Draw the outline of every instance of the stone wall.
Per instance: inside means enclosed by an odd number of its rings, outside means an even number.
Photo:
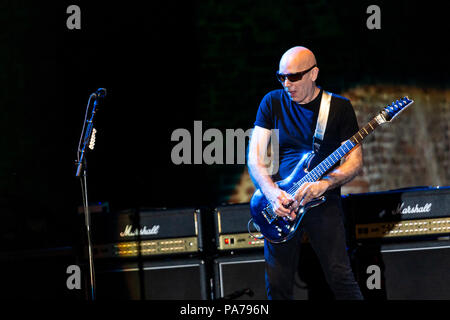
[[[364,161],[363,173],[352,181],[342,188],[343,193],[371,192],[417,186],[441,186],[450,184],[450,126],[450,90],[425,89],[408,86],[397,87],[379,85],[381,86],[371,86],[357,87],[342,94],[351,99],[357,115],[359,125],[362,126],[381,110],[385,106],[397,99],[406,96],[416,101],[391,122],[383,125],[366,138],[363,145]]]

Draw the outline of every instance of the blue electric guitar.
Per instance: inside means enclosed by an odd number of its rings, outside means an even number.
[[[414,102],[406,97],[402,99],[394,102],[386,107],[375,117],[370,122],[344,143],[324,160],[310,170],[311,163],[313,163],[314,153],[310,153],[303,157],[299,162],[292,173],[285,179],[277,182],[277,186],[293,197],[298,189],[305,183],[318,181],[322,176],[356,146],[378,126],[384,123],[389,122]],[[254,237],[260,239],[264,238],[269,241],[275,243],[279,243],[284,242],[292,238],[306,212],[311,208],[321,204],[327,199],[323,197],[318,198],[297,209],[295,218],[291,220],[285,217],[280,217],[274,212],[270,203],[265,197],[259,188],[253,195],[250,202],[251,219],[248,224],[249,233]],[[251,221],[262,236],[258,237],[250,233],[250,225]]]

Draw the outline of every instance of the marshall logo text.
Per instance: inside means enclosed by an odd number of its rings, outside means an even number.
[[[136,228],[135,227],[134,231],[132,225],[126,225],[125,230],[119,234],[121,238],[122,237],[132,237],[140,235],[156,235],[159,233],[160,225],[154,225],[151,229],[147,228],[147,226],[143,226],[140,230]]]
[[[416,205],[412,207],[408,205],[409,206],[405,207],[403,201],[401,205],[399,204],[397,208],[391,212],[394,215],[399,214],[403,215],[405,214],[424,213],[430,212],[431,210],[432,203],[426,203],[425,205],[421,206],[420,207],[417,203]]]

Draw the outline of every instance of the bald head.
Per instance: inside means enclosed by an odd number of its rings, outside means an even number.
[[[311,68],[316,65],[316,60],[314,55],[311,50],[301,46],[297,46],[290,49],[284,53],[280,61],[279,68],[279,74],[297,74],[306,71],[305,73],[300,76],[300,79],[286,77],[282,80],[282,84],[285,90],[293,101],[301,104],[310,102],[313,99],[319,94],[320,90],[316,85],[315,82],[318,76],[319,71],[318,67]]]
[[[301,71],[307,69],[316,64],[316,60],[314,55],[311,50],[301,46],[296,46],[286,51],[283,55],[280,61],[280,70],[285,69],[293,69],[286,72],[287,73],[293,73]]]

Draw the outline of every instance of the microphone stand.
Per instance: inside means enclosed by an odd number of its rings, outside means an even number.
[[[81,177],[81,187],[83,200],[83,204],[85,219],[85,224],[87,236],[88,250],[89,265],[90,283],[90,296],[92,300],[95,300],[95,278],[93,257],[91,236],[90,217],[88,201],[87,192],[87,176],[86,163],[86,159],[84,158],[82,166],[80,162],[78,165],[79,167],[83,167]],[[80,168],[77,168],[77,172],[80,169]]]
[[[86,148],[89,144],[94,130],[95,135],[95,129],[93,129],[93,120],[98,103],[99,98],[101,98],[105,95],[98,94],[100,90],[90,96],[86,112],[87,113],[90,103],[91,98],[95,97],[90,119],[84,122],[83,131],[86,124],[87,124],[83,141],[83,145],[80,151],[80,144],[78,147],[78,152],[79,152],[76,163],[76,177],[80,178],[82,194],[85,219],[85,223],[87,235],[88,252],[89,260],[90,286],[90,296],[92,300],[95,300],[95,279],[93,255],[91,236],[91,221],[90,217],[87,187],[87,175]]]

